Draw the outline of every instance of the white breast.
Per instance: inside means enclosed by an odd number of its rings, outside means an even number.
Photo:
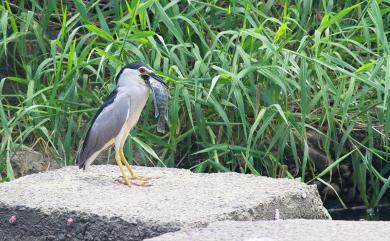
[[[127,118],[126,123],[117,137],[115,143],[116,148],[123,146],[130,130],[136,125],[138,121],[146,103],[148,99],[150,90],[142,78],[138,78],[142,81],[131,81],[133,82],[123,86],[119,86],[117,89],[118,93],[117,95],[126,98],[128,98],[129,102],[129,108],[127,111]]]
[[[130,105],[129,106],[129,112],[127,120],[127,125],[129,129],[128,132],[137,123],[147,101],[149,96],[149,87],[145,85],[137,85],[133,87],[128,89],[126,94],[129,96]]]
[[[149,94],[150,88],[140,76],[139,70],[129,69],[125,69],[121,74],[118,80],[117,87],[118,94],[129,100],[129,106],[126,123],[122,129],[120,133],[115,140],[115,144],[116,148],[123,146],[126,139],[130,130],[136,125],[139,119],[143,109],[147,101]]]

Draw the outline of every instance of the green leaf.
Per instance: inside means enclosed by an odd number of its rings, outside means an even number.
[[[274,38],[274,42],[278,42],[281,37],[286,35],[287,29],[287,23],[282,23],[281,26],[280,26],[275,34]]]
[[[163,8],[159,2],[160,1],[155,1],[154,4],[155,7],[156,5],[156,11],[157,15],[161,18],[163,22],[169,30],[171,32],[172,32],[175,37],[180,43],[184,43],[183,36],[182,31],[181,33],[181,28],[173,23],[172,19],[168,16]]]
[[[113,37],[107,32],[101,29],[94,25],[88,24],[84,26],[91,32],[95,33],[98,36],[106,40],[111,43],[112,42],[114,41]]]
[[[130,136],[133,141],[137,144],[144,150],[154,158],[159,161],[162,165],[166,167],[166,166],[163,161],[162,161],[151,147],[142,141],[138,138],[136,137]]]
[[[373,60],[369,60],[371,61],[369,62],[365,64],[364,64],[356,70],[355,71],[354,73],[360,73],[365,72],[370,69],[371,69],[373,65],[375,65],[377,61]]]
[[[206,101],[208,100],[218,80],[221,76],[222,75],[217,75],[214,77],[213,78],[211,82],[211,86],[207,96]]]
[[[81,0],[73,0],[74,3],[78,12],[79,13],[80,13],[81,18],[84,23],[84,24],[88,24],[90,21],[89,22],[88,12],[86,7],[83,1]]]
[[[336,23],[339,23],[346,15],[359,6],[364,2],[360,2],[360,3],[353,5],[342,10],[338,13],[332,17],[330,17],[327,15],[324,16],[318,29],[319,32],[321,32],[325,29]]]
[[[327,174],[328,173],[342,161],[356,151],[356,149],[353,149],[353,150],[341,157],[336,160],[325,169],[317,175],[316,176],[315,178],[309,181],[310,182],[316,178],[319,178]]]
[[[45,11],[43,11],[44,16],[43,14],[42,26],[41,26],[43,31],[45,31],[47,27],[49,20],[56,6],[56,1],[45,1],[45,5],[48,4],[45,7]]]

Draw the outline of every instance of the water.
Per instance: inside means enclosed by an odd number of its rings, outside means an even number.
[[[377,208],[373,209],[367,209],[364,207],[357,207],[349,209],[330,209],[328,210],[333,220],[357,220],[378,221],[390,221],[390,204],[385,204],[387,205],[382,205]]]

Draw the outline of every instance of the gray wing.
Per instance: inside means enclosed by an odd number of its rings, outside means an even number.
[[[126,121],[128,115],[129,107],[130,103],[128,97],[119,97],[115,92],[114,96],[110,96],[109,98],[99,110],[96,115],[86,136],[85,140],[81,149],[78,156],[77,161],[80,168],[85,168],[94,160],[90,160],[87,164],[87,160],[95,153],[102,150],[104,146],[110,142],[118,135]]]

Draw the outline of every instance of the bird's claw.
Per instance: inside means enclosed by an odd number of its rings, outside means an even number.
[[[154,179],[157,179],[161,177],[148,177],[141,175],[136,175],[134,176],[127,177],[130,179],[135,180],[142,180],[146,181]]]
[[[147,187],[152,186],[152,184],[145,180],[146,181],[141,180],[137,182],[138,181],[136,181],[131,178],[126,179],[126,178],[121,177],[120,179],[117,179],[118,182],[125,185],[130,186],[130,187],[134,185],[136,186],[140,186]]]

